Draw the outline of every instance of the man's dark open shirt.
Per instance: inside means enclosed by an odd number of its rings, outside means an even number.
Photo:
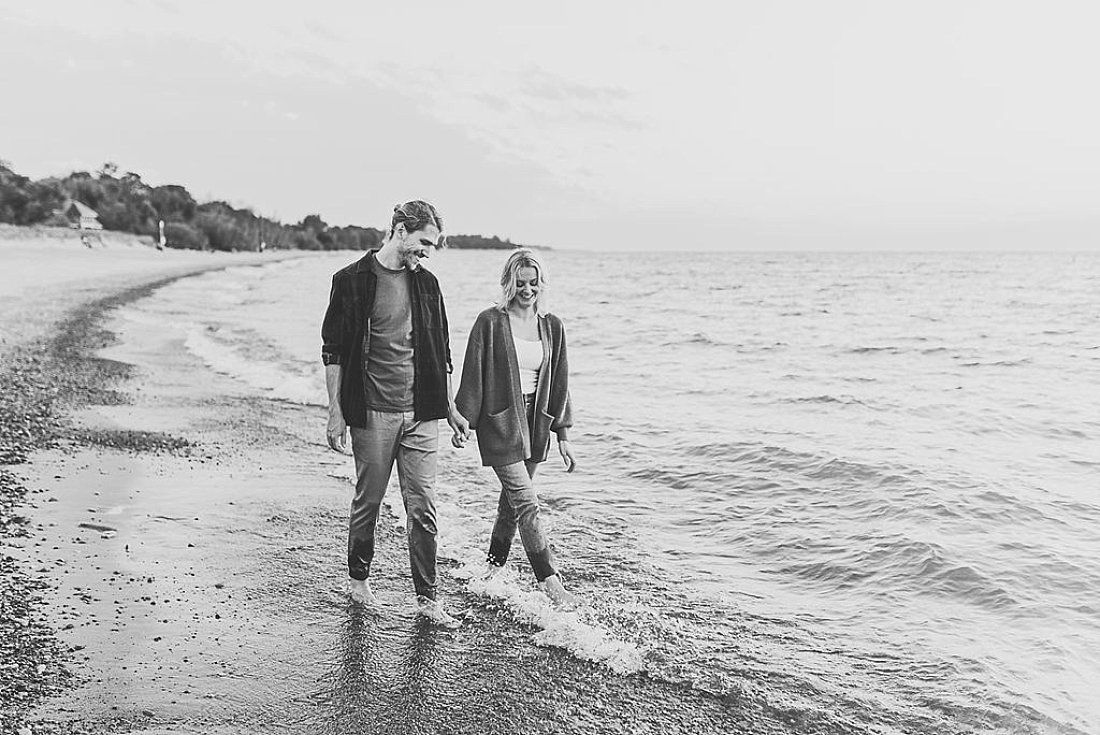
[[[365,380],[370,344],[370,317],[376,292],[377,276],[372,272],[371,263],[377,251],[371,251],[361,259],[334,274],[329,304],[322,325],[322,360],[325,365],[339,364],[342,368],[339,401],[345,421],[349,426],[365,428],[367,415]],[[448,375],[452,370],[448,323],[442,295],[436,277],[419,265],[410,275],[410,290],[414,355],[414,417],[417,421],[445,418],[448,412]]]

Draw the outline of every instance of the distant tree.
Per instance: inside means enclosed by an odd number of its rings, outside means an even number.
[[[182,222],[174,221],[165,224],[165,238],[168,246],[174,248],[199,249],[207,249],[209,242],[204,232]]]
[[[186,188],[176,185],[165,185],[153,188],[150,194],[150,201],[158,217],[166,222],[185,222],[193,219],[198,205]]]
[[[323,249],[320,241],[313,235],[312,230],[299,230],[295,231],[292,240],[294,248],[306,250],[319,250]]]
[[[31,199],[26,208],[24,215],[28,223],[38,223],[47,221],[64,204],[65,196],[57,184],[56,180],[46,180],[31,183],[29,191]]]
[[[124,203],[113,201],[102,204],[98,210],[98,219],[105,229],[124,231],[134,231],[137,219]]]
[[[205,234],[212,249],[227,251],[245,249],[251,249],[247,229],[238,223],[236,213],[233,207],[223,202],[213,202],[200,205],[193,222],[194,226]]]
[[[259,228],[258,236],[264,241],[269,249],[293,249],[295,230],[277,221],[265,217],[258,219],[257,224]]]
[[[365,228],[353,226],[335,227],[329,229],[328,233],[331,237],[331,249],[352,250],[367,250],[377,248],[381,240],[382,232],[373,228]]]
[[[328,229],[328,224],[324,222],[321,216],[317,214],[309,214],[298,224],[298,229],[311,230],[315,235]]]
[[[87,172],[74,172],[60,180],[60,186],[67,198],[78,200],[98,211],[105,198],[105,192],[102,184]]]
[[[328,250],[337,248],[336,240],[330,232],[328,224],[317,214],[309,214],[296,226],[300,236],[296,239],[302,249],[321,249]]]
[[[27,204],[30,199],[28,192],[29,179],[16,173],[5,163],[0,163],[0,221],[13,224],[26,224],[24,214]]]
[[[46,221],[56,209],[60,207],[65,197],[52,180],[36,182],[14,172],[8,165],[0,163],[0,221],[20,225],[38,224]]]
[[[97,211],[100,221],[106,229],[153,235],[157,234],[159,220],[166,221],[166,238],[171,247],[210,248],[224,250],[257,249],[262,240],[268,248],[337,249],[366,250],[378,247],[384,235],[383,230],[352,225],[332,227],[318,214],[309,214],[296,224],[289,225],[219,201],[199,204],[185,187],[177,185],[151,187],[135,172],[121,172],[117,164],[108,161],[94,174],[78,170],[64,177],[33,181],[16,173],[8,162],[0,161],[0,221],[18,224],[33,224],[49,221],[68,199],[79,201]],[[509,240],[477,235],[452,235],[449,239],[454,248],[516,248]]]
[[[449,246],[458,249],[511,249],[522,246],[514,244],[509,240],[502,240],[497,236],[487,237],[479,235],[449,235],[448,240]]]

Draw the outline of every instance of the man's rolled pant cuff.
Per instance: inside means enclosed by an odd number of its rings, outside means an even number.
[[[545,548],[532,553],[528,552],[527,556],[538,582],[542,582],[547,578],[557,573],[553,567],[549,548]]]
[[[370,567],[359,564],[348,566],[348,572],[349,578],[359,581],[363,581],[369,578]]]

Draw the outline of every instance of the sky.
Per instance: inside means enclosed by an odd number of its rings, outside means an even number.
[[[94,3],[0,0],[0,158],[34,178],[115,163],[154,184],[181,183],[200,199],[222,199],[290,223],[317,212],[331,224],[385,225],[394,203],[420,197],[436,203],[450,232],[500,235],[518,242],[564,248],[674,250],[885,249],[1100,249],[1100,97],[1098,93],[1100,5],[1091,2],[778,0],[747,2],[409,2],[98,0]]]

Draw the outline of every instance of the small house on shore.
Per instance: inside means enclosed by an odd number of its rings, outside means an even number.
[[[53,214],[65,219],[71,228],[85,230],[103,230],[102,224],[98,221],[98,213],[90,207],[76,200],[69,200]]]

